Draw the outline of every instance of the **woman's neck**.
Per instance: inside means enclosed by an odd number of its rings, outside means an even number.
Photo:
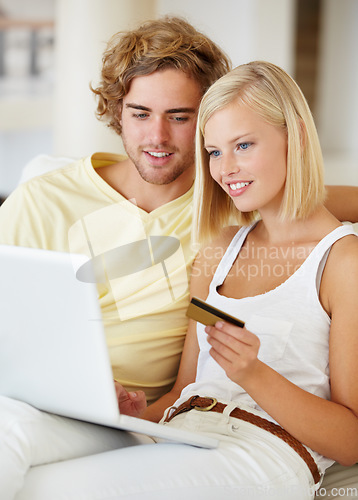
[[[267,214],[260,214],[262,218],[255,228],[256,237],[266,243],[278,245],[284,245],[309,241],[318,241],[335,228],[342,224],[321,204],[314,212],[304,219],[298,219],[291,221],[283,221],[277,216],[271,216]]]

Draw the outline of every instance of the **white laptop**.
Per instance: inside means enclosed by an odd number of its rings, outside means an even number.
[[[106,426],[140,433],[170,441],[208,448],[216,447],[219,442],[214,438],[119,414],[113,379],[95,284],[82,282],[76,278],[75,270],[88,261],[88,257],[59,252],[0,245],[0,394],[26,402],[42,410],[64,416]]]

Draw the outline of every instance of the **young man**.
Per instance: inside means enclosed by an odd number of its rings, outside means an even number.
[[[93,91],[98,95],[98,112],[122,138],[128,157],[106,154],[96,154],[62,169],[34,179],[18,188],[0,208],[0,243],[55,250],[85,253],[96,263],[95,257],[117,252],[116,260],[122,264],[120,269],[106,269],[109,280],[98,285],[114,378],[133,391],[143,388],[150,403],[171,387],[176,377],[187,325],[185,313],[188,300],[188,282],[193,255],[190,245],[192,187],[194,178],[194,139],[197,110],[202,94],[218,78],[229,70],[230,62],[224,53],[210,40],[181,18],[166,18],[145,23],[136,30],[117,34],[112,38],[104,55],[101,85]]]
[[[145,23],[136,30],[117,34],[112,38],[104,55],[101,84],[94,91],[98,98],[98,113],[122,138],[128,157],[96,153],[67,167],[34,179],[20,186],[0,208],[0,243],[87,254],[98,272],[104,274],[96,267],[108,256],[115,255],[116,268],[106,264],[105,274],[110,277],[105,283],[97,283],[114,378],[129,391],[145,390],[146,400],[151,403],[169,390],[175,381],[187,325],[185,313],[188,302],[188,280],[194,253],[190,244],[192,187],[194,179],[194,140],[197,108],[204,91],[216,80],[230,69],[229,59],[214,43],[182,19],[166,18]]]

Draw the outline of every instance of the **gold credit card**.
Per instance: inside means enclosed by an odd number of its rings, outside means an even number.
[[[242,328],[246,325],[244,322],[218,309],[195,297],[193,297],[190,302],[186,314],[187,316],[205,325],[213,326],[218,321],[222,320],[240,327]]]

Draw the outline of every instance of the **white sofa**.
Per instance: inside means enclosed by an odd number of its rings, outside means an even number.
[[[358,498],[358,464],[350,467],[344,467],[334,463],[327,471],[322,485],[317,495],[317,497]],[[40,486],[49,485],[49,493],[51,490],[51,482],[53,482],[56,476],[56,464],[51,464],[31,468],[27,474],[23,488],[16,498],[16,500],[37,500],[36,490]],[[53,169],[62,167],[73,160],[70,158],[55,158],[44,155],[40,155],[33,160],[25,167],[20,182],[23,182],[32,177]],[[100,460],[98,455],[93,455],[85,460],[89,461],[95,466],[98,460],[101,467],[111,470],[115,463],[116,451],[113,451],[102,454]],[[74,482],[83,476],[83,461],[79,460],[73,460],[71,476]],[[115,475],[119,483],[121,481],[119,470]],[[355,226],[358,233],[358,223]],[[115,500],[115,496],[110,499]],[[76,498],[71,500],[81,500]],[[50,496],[48,500],[52,500]]]

